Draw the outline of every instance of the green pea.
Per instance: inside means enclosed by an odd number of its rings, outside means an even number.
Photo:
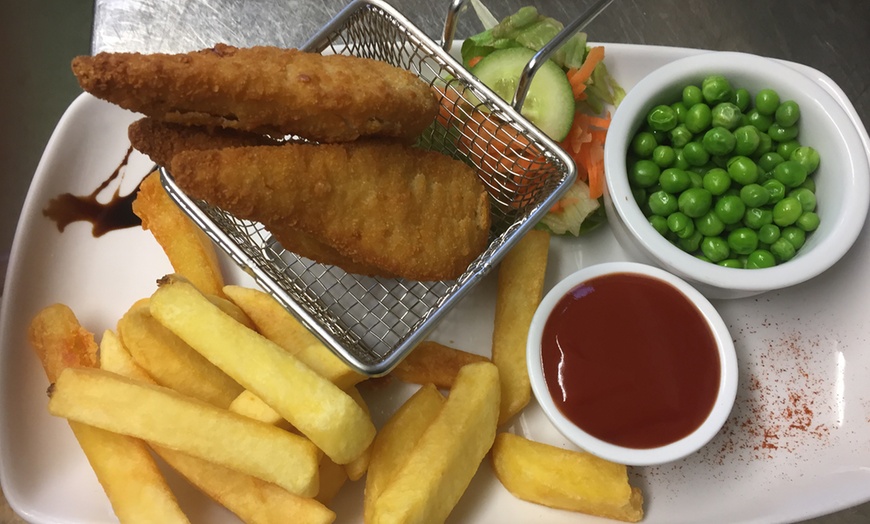
[[[723,195],[718,199],[714,205],[715,212],[719,218],[725,225],[736,224],[741,221],[747,208],[738,195]]]
[[[685,170],[689,169],[690,165],[686,162],[682,152],[682,147],[674,147],[675,157],[674,164],[673,162],[673,167]]]
[[[759,241],[769,245],[775,242],[781,236],[781,232],[780,227],[774,224],[770,223],[762,226],[758,229],[758,233]],[[771,216],[772,218],[772,211]]]
[[[789,140],[791,141],[782,142],[778,144],[776,148],[776,152],[785,159],[790,159],[793,152],[801,146],[797,140]]]
[[[741,112],[737,106],[729,102],[724,102],[713,107],[711,114],[712,118],[711,125],[715,127],[720,126],[732,131],[739,126],[741,122]]]
[[[661,215],[655,214],[650,216],[649,216],[648,220],[651,226],[660,234],[664,236],[668,233],[667,219]]]
[[[781,103],[775,111],[775,119],[777,124],[786,128],[794,126],[798,121],[800,117],[800,108],[796,102],[792,100],[788,100]]]
[[[748,255],[758,247],[758,234],[753,230],[746,227],[740,227],[730,232],[727,239],[730,250],[734,253],[745,255]]]
[[[778,261],[783,262],[787,261],[793,258],[796,253],[796,249],[789,241],[782,237],[781,237],[772,244],[770,250],[771,252]]]
[[[719,266],[731,268],[740,269],[744,268],[744,266],[738,259],[734,258],[729,258],[731,259],[726,259],[721,261],[717,263]]]
[[[700,247],[700,243],[704,237],[696,228],[689,236],[684,238],[680,238],[678,242],[678,246],[684,251],[690,253],[697,251]]]
[[[664,217],[666,217],[678,210],[678,201],[676,196],[663,190],[659,190],[650,194],[648,198],[648,205],[652,214]]]
[[[670,167],[674,164],[676,157],[674,150],[671,146],[665,145],[657,145],[653,151],[652,158],[653,162],[662,169]]]
[[[759,269],[773,267],[776,263],[775,258],[770,251],[761,249],[754,251],[747,256],[745,267],[747,269]]]
[[[775,204],[773,210],[773,217],[774,223],[782,227],[788,226],[794,224],[803,212],[800,202],[796,198],[790,197],[786,197]]]
[[[766,115],[774,115],[780,103],[780,98],[777,92],[772,89],[766,88],[761,90],[756,94],[755,101],[755,106],[759,113]]]
[[[628,173],[630,184],[635,187],[647,188],[656,184],[660,175],[660,168],[650,160],[643,159],[633,163]]]
[[[692,85],[688,85],[683,88],[682,95],[682,101],[685,106],[689,108],[696,104],[701,103],[704,101],[703,95],[701,90],[698,86]]]
[[[678,211],[671,214],[667,217],[667,222],[669,230],[674,233],[680,238],[686,238],[694,232],[694,223],[691,218],[681,212]]]
[[[710,75],[703,79],[701,87],[701,91],[704,99],[710,105],[723,102],[729,102],[731,100],[733,91],[729,81],[723,76],[719,75]]]
[[[691,169],[687,171],[689,175],[691,183],[690,187],[695,188],[699,188],[703,187],[703,175]]]
[[[814,211],[817,204],[817,199],[814,192],[806,188],[799,187],[788,192],[788,196],[796,198],[801,203],[803,212],[807,212]]]
[[[723,127],[713,127],[706,132],[701,140],[704,147],[710,155],[722,156],[727,155],[734,150],[736,143],[736,137],[732,132]]]
[[[680,100],[670,105],[674,112],[677,118],[678,123],[684,123],[688,109]]]
[[[745,112],[751,102],[751,96],[748,90],[744,88],[739,88],[734,91],[732,97],[731,102],[735,104],[741,111],[741,112]]]
[[[760,133],[756,128],[750,125],[746,125],[738,128],[734,132],[735,142],[734,153],[738,155],[749,156],[754,154],[760,143]]]
[[[785,186],[789,188],[795,188],[804,182],[807,177],[807,172],[805,167],[797,161],[787,160],[776,166],[773,170],[774,178],[779,181]]]
[[[709,211],[712,205],[712,194],[704,188],[689,188],[681,193],[678,197],[678,206],[681,212],[692,218],[700,217]]]
[[[775,179],[765,180],[761,185],[768,191],[770,198],[768,204],[774,204],[782,200],[786,194],[786,188],[782,183]]]
[[[770,198],[770,194],[764,187],[758,184],[753,183],[743,186],[740,190],[740,197],[747,206],[751,208],[766,205]]]
[[[651,129],[666,132],[671,130],[678,125],[678,121],[675,111],[669,106],[661,104],[654,107],[647,115],[647,123]]]
[[[724,239],[718,236],[714,236],[712,237],[705,237],[701,242],[700,248],[703,255],[713,262],[719,262],[730,257],[730,248],[728,242]]]
[[[691,186],[691,179],[688,173],[684,170],[673,168],[668,168],[663,170],[659,178],[659,183],[662,189],[667,192],[673,194],[677,194],[687,189]]]
[[[757,128],[761,132],[767,132],[769,128],[774,122],[773,118],[769,115],[762,114],[756,109],[751,109],[748,114],[748,124]]]
[[[790,242],[794,246],[796,250],[800,249],[805,244],[806,238],[806,232],[798,227],[794,226],[790,226],[782,229],[781,236]]]
[[[773,141],[771,138],[766,132],[758,131],[759,139],[759,144],[754,153],[754,155],[759,157],[773,150]]]
[[[785,161],[785,160],[782,156],[775,152],[769,152],[762,155],[759,158],[757,162],[758,167],[764,172],[768,172],[772,171],[777,165]]]
[[[755,183],[757,181],[759,174],[757,165],[750,158],[743,156],[734,156],[729,160],[727,168],[728,173],[735,182],[744,185]]]
[[[808,189],[811,191],[816,192],[816,187],[814,179],[808,176],[806,180],[799,186],[797,187],[800,187]]]
[[[730,187],[732,180],[731,178],[725,170],[720,168],[713,168],[703,175],[702,186],[709,191],[712,195],[717,196],[724,194]]]
[[[755,207],[747,209],[743,218],[743,223],[745,226],[755,230],[759,230],[764,226],[772,223],[773,215],[771,209]]]
[[[772,140],[779,142],[787,142],[793,140],[798,136],[799,131],[798,126],[784,127],[777,123],[773,123],[767,131]]]
[[[712,121],[712,110],[707,104],[699,103],[692,106],[687,110],[686,117],[684,121],[687,129],[694,134],[700,133],[709,128]]]
[[[695,229],[705,236],[719,236],[724,230],[725,225],[712,209],[707,212],[707,213],[695,219]]]
[[[631,143],[631,151],[640,158],[647,159],[652,157],[653,150],[658,145],[654,135],[650,132],[646,131],[641,131],[634,136]]]
[[[818,167],[820,162],[820,156],[817,150],[809,146],[801,146],[793,150],[789,159],[798,162],[806,168],[808,175],[814,173]]]
[[[819,227],[820,223],[820,218],[818,214],[812,211],[803,212],[796,222],[796,226],[804,231],[809,232],[815,231]]]
[[[688,130],[684,124],[680,124],[669,131],[669,136],[672,146],[676,148],[682,148],[693,139],[693,134]]]
[[[690,166],[703,166],[710,160],[710,156],[701,143],[696,141],[690,141],[683,148],[683,157]]]

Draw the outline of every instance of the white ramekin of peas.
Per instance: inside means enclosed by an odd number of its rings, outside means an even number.
[[[652,262],[687,279],[711,298],[736,298],[804,282],[831,266],[850,248],[862,228],[870,199],[870,177],[867,154],[854,119],[825,89],[789,64],[744,53],[713,52],[689,56],[654,71],[630,90],[616,112],[607,136],[605,158],[607,188],[605,199],[609,222],[620,243],[641,260]]]

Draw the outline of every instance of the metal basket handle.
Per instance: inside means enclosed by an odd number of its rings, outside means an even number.
[[[524,68],[519,79],[511,104],[517,111],[521,110],[534,76],[540,68],[550,57],[556,51],[574,34],[584,28],[611,4],[613,0],[597,0],[568,25],[549,42],[542,47],[529,61]],[[444,23],[442,48],[446,51],[450,52],[455,34],[459,16],[467,6],[467,0],[452,0]]]

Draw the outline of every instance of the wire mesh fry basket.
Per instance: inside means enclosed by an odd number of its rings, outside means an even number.
[[[370,277],[347,273],[338,267],[322,265],[285,250],[262,224],[240,219],[223,210],[186,196],[175,184],[169,171],[161,169],[161,179],[168,193],[207,235],[266,290],[320,339],[332,351],[360,373],[373,376],[386,373],[431,332],[440,319],[494,267],[507,251],[550,209],[575,180],[575,166],[569,157],[553,142],[464,69],[456,59],[389,5],[379,0],[354,0],[304,46],[305,51],[353,55],[380,60],[413,72],[434,87],[450,93],[443,101],[440,116],[418,140],[417,147],[438,151],[473,165],[491,196],[492,222],[488,247],[455,281],[426,282]],[[462,125],[475,117],[472,125]]]

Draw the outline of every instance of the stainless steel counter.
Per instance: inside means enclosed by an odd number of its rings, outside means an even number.
[[[68,67],[70,57],[86,51],[81,43],[91,30],[90,10],[93,6],[91,51],[179,52],[205,47],[221,42],[242,46],[260,44],[298,47],[347,3],[343,0],[96,0],[94,5],[72,0],[65,2],[23,2],[5,22],[2,33],[11,42],[30,42],[24,57],[17,56],[13,71],[19,74],[4,97],[16,122],[6,118],[2,130],[3,155],[14,168],[2,175],[9,190],[3,194],[3,207],[8,216],[2,223],[0,262],[9,251],[17,214],[45,140],[67,102],[79,93]],[[848,95],[865,123],[870,121],[870,2],[863,0],[835,0],[831,2],[808,0],[733,0],[726,2],[691,0],[617,0],[587,29],[594,41],[617,42],[750,52],[807,64],[829,75]],[[447,0],[393,0],[393,4],[431,36],[440,36]],[[576,15],[578,2],[570,0],[489,0],[490,7],[499,18],[530,2],[550,16],[566,21]],[[870,503],[811,521],[815,524],[853,524],[870,522]],[[462,38],[478,30],[472,13],[465,14],[456,37]],[[0,504],[0,522],[20,523],[4,503]],[[21,134],[19,121],[31,121],[30,127],[44,131]],[[34,96],[45,97],[55,105],[40,104]]]

